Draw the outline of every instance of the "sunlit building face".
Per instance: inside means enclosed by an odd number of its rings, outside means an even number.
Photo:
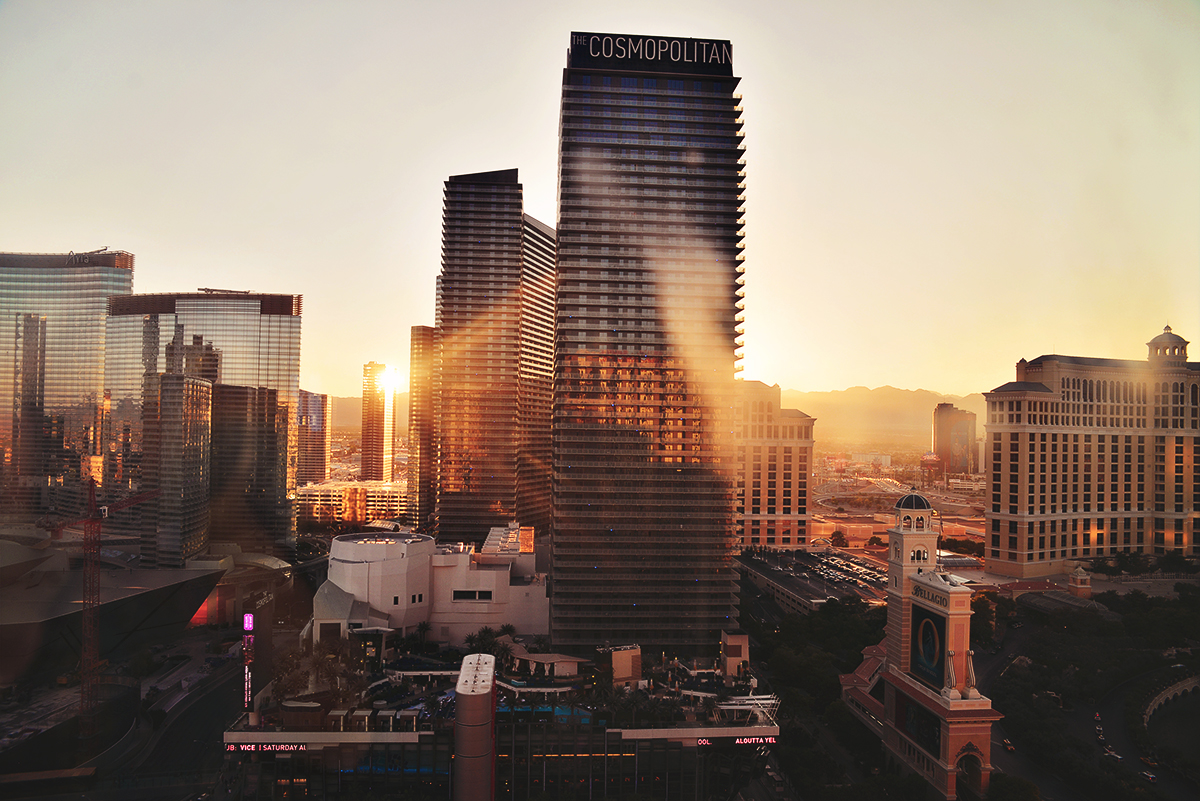
[[[1200,556],[1200,382],[1197,363],[1187,361],[1188,342],[1168,328],[1149,341],[1146,361],[1049,354],[1018,362],[1016,379],[984,394],[988,405],[985,456],[990,482],[990,505],[987,511],[987,565],[990,572],[1024,579],[1073,571],[1081,561],[1097,558],[1136,561],[1152,556]]]
[[[384,364],[371,362],[363,366],[362,423],[362,446],[361,479],[368,481],[393,481],[393,458],[394,394],[396,383],[396,370]]]
[[[87,478],[101,479],[102,442],[108,422],[104,395],[105,313],[109,295],[128,295],[132,289],[134,255],[119,251],[75,254],[0,254],[0,360],[0,468],[3,472],[3,506],[37,513],[52,506],[64,513],[76,508],[87,497],[82,485]]]
[[[561,117],[553,443],[554,508],[552,636],[557,646],[633,643],[660,645],[670,652],[715,652],[722,631],[737,628],[734,574],[731,562],[734,532],[730,442],[741,274],[743,152],[739,101],[729,42],[573,32],[564,76]]]
[[[516,169],[449,177],[444,190],[442,269],[438,279],[436,317],[438,331],[433,370],[436,414],[437,470],[436,530],[441,539],[482,542],[490,529],[516,520],[543,533],[548,529],[550,490],[550,403],[553,332],[554,230],[523,212],[523,192]]]

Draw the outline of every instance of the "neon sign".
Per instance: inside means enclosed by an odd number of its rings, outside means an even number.
[[[306,744],[300,743],[226,743],[226,752],[293,752],[306,751]]]
[[[749,737],[697,738],[696,743],[698,747],[707,747],[719,745],[774,745],[777,741],[776,736],[751,736]]]

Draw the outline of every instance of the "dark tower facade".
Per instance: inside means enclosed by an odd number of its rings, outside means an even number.
[[[517,520],[542,532],[548,529],[550,504],[549,453],[551,374],[553,335],[554,230],[525,214],[517,169],[452,176],[444,187],[443,260],[437,286],[436,321],[438,332],[434,370],[438,463],[436,527],[441,539],[482,542],[490,528]]]
[[[559,204],[553,423],[552,637],[557,648],[636,642],[678,653],[716,652],[722,630],[736,628],[731,433],[742,273],[743,126],[730,42],[572,32],[562,94],[558,196]]]
[[[972,474],[978,472],[978,464],[976,438],[976,418],[975,413],[959,409],[948,403],[941,403],[936,406],[933,413],[933,437],[932,450],[940,459],[947,474]]]
[[[115,496],[162,487],[161,498],[115,513],[111,529],[141,532],[145,563],[177,567],[212,541],[238,543],[245,550],[287,556],[294,549],[295,517],[291,497],[297,481],[300,336],[302,297],[205,289],[196,293],[132,295],[109,299],[104,385],[111,412],[103,453],[106,490]],[[167,498],[177,487],[184,495]]]
[[[436,451],[433,368],[437,339],[437,328],[430,326],[412,326],[410,337],[410,360],[407,489],[407,505],[409,524],[422,529],[432,520],[436,497]]]

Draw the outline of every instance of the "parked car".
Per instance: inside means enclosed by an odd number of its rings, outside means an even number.
[[[1118,762],[1122,761],[1122,756],[1115,752],[1111,750],[1107,750],[1104,755],[1105,756],[1114,760]]]
[[[1011,752],[1015,752],[1015,746],[1011,743],[1009,739],[1005,738],[1002,740],[1002,744],[1006,751]]]
[[[1139,776],[1149,783],[1156,783],[1157,779],[1156,775],[1148,771],[1143,771],[1139,773]]]

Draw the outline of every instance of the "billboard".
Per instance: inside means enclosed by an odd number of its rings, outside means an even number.
[[[910,675],[935,690],[941,691],[945,683],[947,642],[946,637],[947,625],[945,616],[914,603],[912,607],[910,658]]]
[[[568,60],[568,68],[606,69],[623,71],[732,76],[732,44],[726,40],[702,40],[674,37],[660,37],[599,33],[572,32]]]

